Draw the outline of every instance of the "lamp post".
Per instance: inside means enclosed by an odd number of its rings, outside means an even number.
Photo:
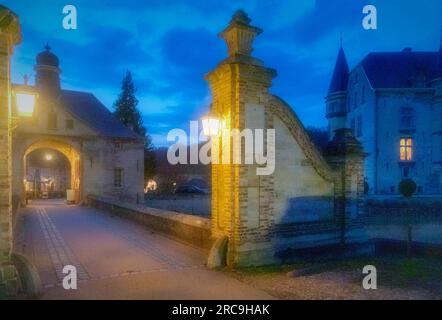
[[[33,117],[38,96],[37,92],[31,87],[27,85],[23,85],[25,86],[20,86],[15,88],[13,92],[13,96],[15,97],[15,102],[16,106],[17,114],[19,118],[29,118]]]

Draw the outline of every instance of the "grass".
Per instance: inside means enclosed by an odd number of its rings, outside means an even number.
[[[5,300],[7,297],[7,295],[3,287],[1,285],[0,288],[0,300]]]
[[[407,259],[404,257],[392,257],[384,258],[352,258],[336,261],[332,261],[317,263],[312,263],[302,262],[286,265],[273,265],[258,267],[245,267],[232,270],[235,274],[245,277],[254,277],[278,275],[285,274],[295,271],[300,271],[300,276],[307,276],[329,272],[350,272],[355,271],[361,275],[361,280],[363,277],[362,270],[365,265],[374,265],[377,269],[379,282],[391,288],[421,288],[434,285],[442,282],[442,268],[434,268],[435,265],[439,265],[439,263],[425,259]]]

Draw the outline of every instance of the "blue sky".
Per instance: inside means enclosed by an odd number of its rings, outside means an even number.
[[[2,4],[10,8],[20,16],[23,32],[23,42],[14,53],[12,69],[13,82],[22,82],[22,73],[32,73],[36,55],[47,41],[61,60],[63,88],[89,91],[94,93],[110,110],[120,90],[121,79],[127,69],[131,70],[138,89],[139,107],[144,117],[145,124],[156,146],[166,145],[166,133],[173,128],[188,128],[188,121],[197,119],[207,112],[210,101],[209,88],[203,77],[226,56],[225,43],[216,36],[228,23],[235,10],[241,8],[249,14],[253,24],[265,30],[256,40],[254,55],[263,60],[267,66],[279,71],[271,91],[290,103],[305,125],[325,126],[324,100],[339,46],[339,39],[342,34],[344,48],[351,68],[355,66],[369,51],[398,51],[408,46],[418,51],[433,51],[439,48],[442,10],[441,0],[278,0],[247,1],[199,0],[188,1],[150,0],[72,0],[68,2],[61,0],[3,0]],[[378,11],[378,30],[367,31],[362,28],[362,7],[367,4],[374,4]],[[67,4],[74,4],[78,11],[78,30],[64,30],[62,26],[62,7]]]

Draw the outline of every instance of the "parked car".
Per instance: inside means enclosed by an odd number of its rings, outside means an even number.
[[[174,194],[207,194],[209,193],[208,190],[203,189],[196,186],[186,185],[181,185],[183,186],[179,186],[174,190]]]

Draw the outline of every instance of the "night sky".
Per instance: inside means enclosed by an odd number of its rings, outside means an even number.
[[[138,90],[139,106],[143,114],[146,126],[156,146],[166,145],[166,133],[173,128],[188,129],[188,120],[195,120],[208,111],[210,92],[203,76],[226,57],[225,43],[217,35],[228,23],[235,10],[241,8],[248,13],[254,25],[265,30],[256,40],[254,55],[264,61],[266,65],[279,71],[271,91],[290,103],[305,125],[326,126],[324,101],[342,34],[344,47],[351,69],[370,51],[401,51],[405,46],[417,51],[434,51],[439,48],[442,10],[439,0],[330,0],[230,1],[104,0],[63,1],[59,0],[3,0],[2,4],[16,12],[20,17],[23,30],[23,42],[15,51],[12,68],[14,82],[22,83],[22,73],[34,73],[35,57],[47,41],[61,60],[63,88],[93,92],[110,110],[119,92],[122,78],[127,69],[131,70]],[[362,7],[370,3],[376,5],[378,12],[378,31],[362,29]],[[78,12],[78,30],[64,30],[62,26],[62,7],[68,4],[76,5]]]

